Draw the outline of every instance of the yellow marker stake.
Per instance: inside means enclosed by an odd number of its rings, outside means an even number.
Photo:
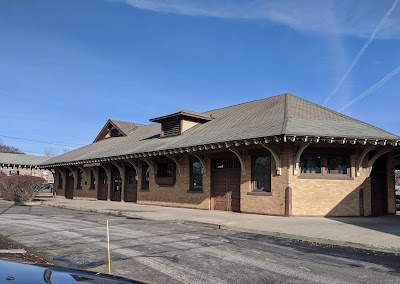
[[[110,245],[109,230],[109,224],[108,220],[106,220],[107,228],[107,236],[108,252],[108,273],[111,274],[111,266],[110,251]]]

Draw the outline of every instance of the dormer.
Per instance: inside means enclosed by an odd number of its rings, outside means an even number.
[[[115,120],[113,120],[109,119],[104,126],[94,141],[95,142],[105,139],[106,139],[114,137],[121,137],[126,136],[132,132],[134,130],[141,125],[133,123]]]
[[[186,110],[183,110],[176,113],[151,119],[149,120],[152,122],[161,123],[161,132],[160,137],[163,138],[176,136],[180,135],[184,132],[199,124],[205,123],[213,119],[209,116],[201,113],[198,113]]]

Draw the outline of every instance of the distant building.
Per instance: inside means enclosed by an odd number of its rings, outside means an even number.
[[[51,171],[46,169],[39,169],[38,165],[47,161],[51,157],[43,156],[38,156],[22,154],[10,153],[0,153],[0,171],[4,173],[9,176],[14,175],[27,175],[41,177],[45,179],[49,183],[54,183],[54,179],[53,175]]]
[[[400,144],[400,137],[384,130],[289,94],[276,96],[201,113],[185,110],[151,119],[154,124],[144,125],[113,120],[108,120],[92,144],[53,158],[43,163],[45,167],[55,171],[55,185],[58,195],[71,199],[75,197],[89,197],[101,200],[124,201],[166,206],[288,216],[376,216],[396,213],[394,176],[395,166],[395,151]]]

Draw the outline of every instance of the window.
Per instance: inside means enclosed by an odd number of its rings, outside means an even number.
[[[113,195],[117,195],[120,194],[121,187],[122,181],[121,177],[117,174],[114,174],[113,177]]]
[[[312,152],[304,153],[303,154],[300,159],[301,176],[306,177],[336,178],[340,179],[343,178],[350,177],[350,154],[344,151],[335,149],[337,150],[329,152],[328,149],[324,152],[320,150],[318,154]],[[313,152],[318,151],[317,149],[312,149]]]
[[[141,187],[142,190],[149,190],[149,166],[146,164],[142,164],[142,166]]]
[[[79,170],[78,173],[78,181],[77,188],[80,189],[82,188],[82,171]]]
[[[302,156],[300,160],[301,169],[301,173],[306,173],[321,174],[322,165],[322,161],[321,156],[317,155],[304,155],[306,156]]]
[[[192,161],[190,162],[191,174],[191,181],[190,190],[193,191],[202,191],[203,189],[203,165],[198,161]]]
[[[159,186],[173,186],[175,183],[175,162],[169,159],[159,159],[156,164],[157,170],[155,181]]]
[[[269,155],[263,155],[261,156],[253,156],[252,159],[252,185],[253,191],[260,192],[271,192],[271,159]]]
[[[10,177],[11,176],[19,175],[19,170],[10,170],[9,173]]]
[[[158,162],[157,163],[157,177],[172,177],[174,174],[174,162],[171,160],[163,160]]]
[[[63,180],[62,179],[62,174],[60,173],[58,173],[58,189],[62,189]]]
[[[95,176],[93,172],[91,172],[91,180],[90,189],[93,190],[95,189],[96,184],[96,180]]]
[[[347,174],[347,170],[348,166],[347,162],[346,157],[342,156],[328,156],[327,159],[327,173],[330,174]]]

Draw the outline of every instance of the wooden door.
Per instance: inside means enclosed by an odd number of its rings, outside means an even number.
[[[371,174],[371,208],[373,216],[380,216],[388,214],[387,193],[387,182],[386,163],[386,159],[381,158],[376,160],[373,167]]]
[[[66,176],[66,182],[65,197],[68,199],[73,199],[74,191],[74,179],[73,174],[69,171],[67,171]]]
[[[106,173],[101,173],[100,171],[99,175],[98,188],[98,200],[107,200],[107,196],[108,184]]]
[[[228,168],[226,169],[213,169],[212,186],[212,194],[213,210],[219,210],[240,212],[240,169],[236,168]]]
[[[121,178],[119,172],[112,172],[112,183],[110,196],[110,200],[113,201],[121,201],[121,189],[122,185]]]
[[[137,202],[137,188],[136,171],[132,170],[126,172],[125,187],[125,192],[124,197],[125,201],[130,202]]]

